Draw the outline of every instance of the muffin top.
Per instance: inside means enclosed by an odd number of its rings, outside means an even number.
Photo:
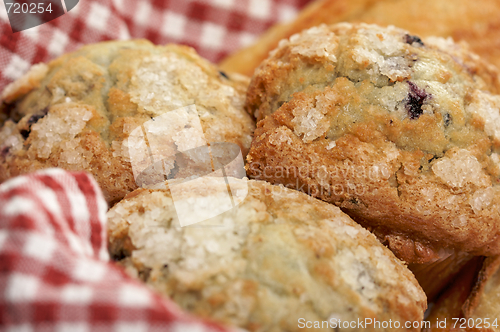
[[[486,254],[500,253],[498,213],[500,198],[497,186],[500,174],[500,110],[499,81],[497,71],[461,45],[454,44],[451,40],[430,37],[423,40],[395,27],[383,28],[375,25],[342,23],[337,25],[315,27],[282,41],[256,71],[248,89],[246,109],[260,121],[249,156],[247,169],[252,177],[286,185],[307,185],[318,187],[309,194],[340,206],[359,222],[373,230],[402,258],[411,263],[441,259],[450,253],[447,249]],[[279,168],[308,168],[307,172],[279,172]]]
[[[146,146],[129,146],[128,136],[135,130],[142,133],[171,138],[169,142],[164,141],[161,149],[178,148],[191,137],[172,139],[178,130],[153,125],[155,120],[174,110],[184,107],[194,107],[196,118],[201,127],[206,142],[229,142],[237,144],[245,155],[248,150],[254,125],[253,120],[243,110],[244,94],[249,80],[242,76],[228,75],[197,55],[192,48],[177,45],[157,46],[145,40],[105,42],[86,46],[73,53],[65,55],[47,64],[37,64],[23,77],[6,88],[1,95],[1,119],[3,126],[0,130],[0,181],[19,174],[47,167],[60,167],[72,170],[86,170],[94,175],[104,192],[106,199],[112,204],[137,187],[135,181],[130,159],[146,152],[137,150]],[[165,158],[164,151],[157,152]]]
[[[425,42],[403,30],[394,27],[382,28],[375,25],[342,23],[328,27],[324,25],[312,28],[281,42],[279,46],[257,70],[251,82],[247,96],[247,109],[258,121],[273,113],[287,102],[303,99],[300,107],[295,107],[295,132],[307,143],[324,135],[333,141],[344,134],[354,132],[360,123],[370,122],[376,131],[380,132],[400,148],[413,151],[417,149],[440,156],[453,147],[466,148],[482,138],[487,138],[498,143],[500,136],[500,118],[495,110],[500,106],[500,97],[494,95],[500,88],[497,71],[461,46],[453,43],[451,39],[427,38]]]
[[[300,331],[300,317],[307,321],[329,321],[333,326],[340,321],[356,321],[371,317],[381,321],[393,320],[392,329],[400,331],[406,321],[421,321],[426,304],[425,296],[411,272],[369,232],[358,225],[336,207],[296,191],[262,181],[250,181],[227,178],[232,196],[236,206],[214,217],[186,227],[181,227],[182,205],[186,203],[190,212],[196,215],[204,207],[222,207],[228,194],[226,183],[222,178],[204,177],[195,181],[171,186],[169,190],[138,189],[108,211],[110,251],[129,271],[174,300],[183,308],[197,314],[252,331]],[[321,331],[331,331],[331,327],[323,325]],[[395,321],[400,322],[400,329],[395,329]],[[375,330],[373,326],[366,326],[367,330]]]

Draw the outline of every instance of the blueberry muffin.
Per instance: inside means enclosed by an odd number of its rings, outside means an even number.
[[[0,164],[0,181],[24,173],[47,167],[61,167],[65,169],[89,171],[99,183],[108,202],[113,204],[138,186],[131,162],[136,158],[147,160],[146,149],[153,149],[153,143],[161,148],[155,155],[164,156],[192,140],[194,127],[187,128],[191,122],[198,125],[195,132],[204,137],[200,144],[212,142],[230,142],[238,145],[244,155],[248,151],[254,126],[253,120],[243,109],[245,91],[249,80],[241,75],[228,75],[197,55],[192,48],[177,45],[155,46],[149,42],[140,40],[107,42],[86,46],[73,53],[65,55],[47,64],[36,65],[23,77],[6,88],[1,95]],[[174,114],[186,123],[186,130],[182,133],[172,118],[165,115],[184,107],[188,109]],[[146,143],[128,139],[133,132],[135,138],[146,135],[153,140],[163,137],[160,141]]]
[[[407,262],[420,264],[441,261],[457,252],[478,255],[500,254],[499,190],[500,162],[500,98],[497,94],[498,75],[495,69],[461,46],[442,38],[420,38],[395,27],[382,28],[374,25],[345,23],[336,25],[315,27],[282,41],[256,71],[248,91],[246,104],[247,110],[259,120],[247,161],[247,174],[256,179],[265,180],[304,192],[340,207],[354,219],[371,230],[401,258]]]
[[[168,190],[137,189],[107,212],[110,254],[129,272],[176,302],[184,309],[203,317],[209,317],[225,324],[241,327],[249,331],[299,331],[313,327],[314,331],[355,330],[342,327],[343,322],[373,321],[392,322],[391,326],[365,325],[362,330],[405,330],[405,322],[421,321],[426,305],[425,295],[412,274],[405,265],[377,240],[375,236],[358,225],[336,207],[296,191],[262,181],[248,181],[231,178],[227,179],[237,206],[210,219],[181,228],[179,208],[186,201],[191,207],[191,213],[198,213],[204,206],[221,207],[228,192],[226,184],[217,178],[204,177],[184,186],[175,196]]]

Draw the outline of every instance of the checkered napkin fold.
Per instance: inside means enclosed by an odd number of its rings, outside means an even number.
[[[15,178],[0,185],[0,329],[30,331],[152,331],[201,332],[230,331],[213,323],[194,318],[184,313],[173,303],[161,297],[139,282],[129,277],[118,267],[109,261],[107,249],[106,220],[107,205],[97,184],[91,176],[82,172],[68,172],[58,169],[48,169],[34,174]]]

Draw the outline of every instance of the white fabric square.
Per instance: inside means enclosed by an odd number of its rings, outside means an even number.
[[[295,7],[284,4],[280,4],[278,10],[278,14],[279,16],[278,20],[281,22],[286,22],[290,21],[296,17],[297,15],[297,10]]]
[[[37,188],[34,193],[40,200],[43,204],[44,208],[50,212],[54,217],[57,221],[61,221],[63,217],[62,211],[58,201],[57,196],[54,191],[48,188]]]
[[[169,36],[176,38],[183,38],[186,25],[186,18],[182,15],[180,15],[170,11],[167,11],[164,15],[163,20],[163,24],[161,30],[164,35]]]
[[[226,29],[222,26],[208,22],[202,25],[202,32],[201,37],[200,44],[206,47],[218,49],[223,45],[224,36],[225,36]]]
[[[249,14],[257,18],[263,19],[267,19],[270,17],[271,11],[271,2],[268,0],[249,0]]]
[[[145,307],[150,306],[151,302],[151,296],[146,287],[144,287],[128,284],[124,284],[121,288],[119,292],[119,304],[124,306]]]
[[[112,0],[112,2],[114,6],[117,10],[122,11],[124,10],[124,0]]]
[[[66,224],[63,230],[65,236],[68,241],[70,248],[76,253],[82,256],[87,257],[92,256],[93,252],[91,244],[89,239],[85,239],[75,234]]]
[[[255,35],[250,33],[243,32],[239,34],[240,45],[241,47],[245,47],[250,45],[256,40],[256,36]]]
[[[234,7],[235,0],[213,0],[213,2],[212,4],[219,7],[227,9],[232,9],[230,8]]]
[[[51,261],[53,253],[57,246],[56,240],[50,237],[41,235],[36,233],[30,233],[27,238],[23,248],[23,253],[27,256],[29,256],[41,261],[46,262]]]
[[[2,74],[7,77],[13,80],[14,80],[20,77],[25,73],[27,72],[30,67],[30,63],[20,57],[16,54],[14,54],[11,59],[11,60],[8,65],[4,69]]]
[[[150,21],[151,17],[152,8],[149,2],[147,1],[140,1],[137,6],[134,17],[134,22],[140,24],[144,26],[147,26]]]
[[[36,296],[40,283],[39,279],[36,277],[19,273],[12,273],[9,278],[7,284],[5,291],[5,297],[6,301],[15,303],[22,302],[29,302],[34,300]]]
[[[14,216],[22,214],[26,214],[33,210],[34,206],[33,200],[18,196],[13,198],[2,208],[4,209],[3,213],[7,216]]]
[[[129,32],[128,28],[125,23],[121,22],[120,21],[119,26],[118,40],[126,40],[131,39],[130,30]]]
[[[71,206],[71,214],[73,218],[76,233],[83,239],[90,239],[91,233],[89,222],[90,214],[89,210],[87,206],[87,201],[84,195],[78,187],[78,184],[75,178],[71,177],[67,177],[66,179],[58,181],[66,189],[67,197],[70,202]],[[92,254],[91,250],[89,254]]]
[[[6,192],[14,188],[18,187],[22,187],[28,184],[29,180],[27,177],[23,176],[18,176],[20,177],[15,177],[3,183],[0,187],[0,192]]]
[[[36,42],[37,41],[40,39],[40,32],[41,26],[37,26],[35,27],[34,27],[25,31],[22,31],[23,36],[26,36]]]
[[[2,250],[4,249],[2,249],[5,242],[8,237],[8,233],[7,230],[3,229],[1,229],[0,232],[0,253]]]
[[[90,303],[93,297],[93,290],[90,286],[70,284],[63,287],[61,291],[61,297],[62,301],[66,303],[79,304],[86,304]]]
[[[58,55],[62,54],[69,41],[69,38],[67,34],[68,33],[64,33],[58,29],[55,29],[55,30],[47,49],[50,53],[54,55]]]
[[[149,325],[145,322],[119,322],[114,325],[114,331],[119,332],[147,332],[149,329]]]
[[[102,31],[106,31],[107,24],[110,14],[109,8],[100,4],[96,2],[91,2],[91,6],[89,14],[88,14],[86,22],[88,26]]]
[[[21,325],[17,325],[9,326],[6,331],[7,332],[31,332],[35,331],[33,325],[27,324],[23,324]]]
[[[90,326],[87,324],[82,322],[78,323],[64,322],[62,322],[56,325],[55,331],[61,332],[65,332],[69,331],[74,332],[85,332],[90,331]]]
[[[0,20],[3,21],[8,21],[8,15],[6,9],[5,11],[5,6],[0,6]]]
[[[203,332],[212,331],[209,328],[199,324],[193,323],[175,323],[169,326],[169,331],[174,332]]]
[[[107,268],[106,263],[102,263],[98,261],[90,260],[92,259],[81,258],[76,261],[76,265],[73,273],[73,277],[80,281],[93,282],[98,282],[102,280],[105,275]]]
[[[41,171],[40,172],[40,173],[52,176],[54,177],[54,181],[56,179],[64,178],[67,179],[69,175],[63,169],[54,167],[55,168],[48,168]]]

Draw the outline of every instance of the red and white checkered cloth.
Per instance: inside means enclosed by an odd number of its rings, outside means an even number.
[[[84,44],[114,39],[145,38],[157,44],[180,43],[194,47],[200,55],[215,63],[229,53],[249,44],[259,35],[276,22],[292,19],[310,0],[98,0],[80,0],[76,7],[63,16],[40,26],[13,34],[7,16],[6,7],[0,4],[0,91],[9,83],[24,74],[32,64],[48,61],[64,53],[75,50]]]
[[[215,324],[194,318],[180,311],[176,305],[156,294],[144,285],[130,278],[118,267],[110,263],[107,250],[106,217],[107,205],[97,184],[90,175],[83,172],[67,172],[60,169],[49,169],[27,176],[17,177],[0,185],[0,331],[103,331],[222,332],[228,330]]]

